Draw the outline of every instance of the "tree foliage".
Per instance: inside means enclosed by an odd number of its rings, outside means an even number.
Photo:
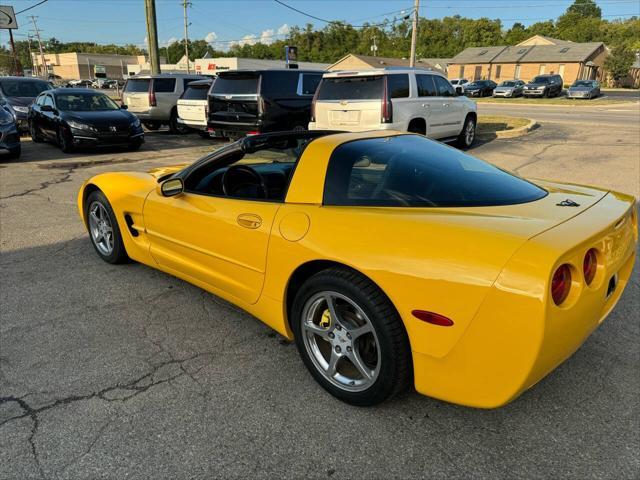
[[[605,61],[605,66],[609,72],[614,81],[618,82],[629,74],[629,70],[635,59],[635,55],[634,52],[624,45],[614,47]]]

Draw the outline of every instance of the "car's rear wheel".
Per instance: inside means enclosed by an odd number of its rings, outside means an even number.
[[[149,130],[151,131],[155,131],[159,129],[161,125],[160,123],[154,122],[143,122],[144,127]]]
[[[129,259],[126,252],[116,218],[113,210],[105,195],[97,189],[88,196],[86,203],[85,217],[87,221],[87,226],[92,243],[99,256],[105,261],[112,264],[125,263]]]
[[[465,120],[462,131],[460,133],[456,141],[456,144],[459,148],[464,149],[470,148],[475,140],[476,128],[476,121],[474,117],[470,115],[468,115]]]
[[[304,363],[318,383],[334,396],[350,404],[364,406],[377,404],[396,394],[408,385],[411,372],[410,348],[405,330],[397,311],[383,292],[367,278],[355,272],[340,268],[332,268],[316,274],[306,281],[298,292],[293,303],[291,319],[297,346]]]
[[[183,125],[178,122],[178,115],[175,109],[171,114],[169,126],[171,133],[178,134],[185,134],[189,132],[189,128],[187,126]]]

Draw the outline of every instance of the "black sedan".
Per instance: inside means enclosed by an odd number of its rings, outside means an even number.
[[[29,113],[29,130],[34,143],[48,140],[56,142],[65,154],[80,146],[125,146],[130,150],[138,150],[144,141],[144,134],[139,118],[126,110],[126,106],[120,107],[104,93],[86,89],[72,89],[64,88],[43,92],[31,107]]]
[[[0,150],[8,150],[8,158],[13,159],[19,158],[21,151],[20,137],[16,125],[14,115],[4,107],[0,107]]]
[[[8,76],[6,77],[0,77],[0,93],[5,100],[14,116],[17,126],[20,131],[27,131],[27,120],[29,105],[31,105],[37,96],[46,90],[49,90],[53,88],[49,82],[35,78],[17,77]]]
[[[491,80],[477,80],[472,82],[465,85],[464,90],[465,95],[471,97],[479,97],[490,96],[493,94],[493,90],[496,88],[497,84]]]

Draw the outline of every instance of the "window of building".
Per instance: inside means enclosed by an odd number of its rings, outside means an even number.
[[[560,52],[561,53],[567,53],[565,52],[569,51],[570,47],[565,47],[561,49]]]
[[[481,79],[482,67],[483,66],[477,66],[475,67],[474,76],[474,80],[478,80]]]
[[[539,73],[540,75],[545,73],[546,67],[546,66],[547,65],[543,64],[539,66]]]
[[[501,65],[497,65],[496,68],[496,77],[497,79],[500,78],[501,74],[501,67],[502,67]]]
[[[519,79],[520,77],[521,67],[520,65],[516,65],[515,68],[515,73],[514,75],[516,79]]]
[[[460,72],[459,74],[460,78],[464,78],[465,68],[465,67],[463,64],[460,68]]]

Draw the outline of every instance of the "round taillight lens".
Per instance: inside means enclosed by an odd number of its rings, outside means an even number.
[[[597,255],[596,250],[592,248],[586,252],[583,262],[583,270],[585,282],[588,285],[590,285],[594,279],[596,275],[597,269]]]
[[[562,264],[556,271],[553,276],[551,286],[551,293],[553,300],[556,305],[561,305],[566,299],[569,293],[571,286],[571,270],[568,264]]]

